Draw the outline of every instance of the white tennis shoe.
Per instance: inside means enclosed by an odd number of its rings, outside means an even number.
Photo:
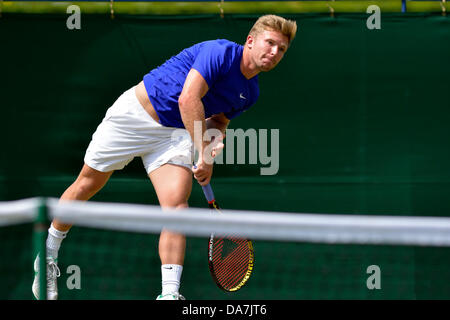
[[[57,279],[60,275],[60,271],[57,265],[57,260],[51,257],[47,257],[46,261],[47,271],[47,300],[57,300],[58,296]],[[40,272],[39,267],[39,263],[40,259],[38,254],[34,262],[34,267],[35,275],[32,287],[32,291],[35,297],[35,298],[39,300],[39,287],[40,289],[39,282],[39,276]]]
[[[185,300],[185,297],[178,293],[179,292],[173,292],[175,293],[171,293],[163,295],[162,294],[158,296],[156,300]]]

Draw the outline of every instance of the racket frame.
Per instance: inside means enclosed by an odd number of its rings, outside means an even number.
[[[208,245],[208,264],[211,276],[216,284],[219,288],[226,292],[233,292],[237,291],[243,287],[248,281],[253,271],[254,267],[254,250],[253,245],[251,240],[245,239],[247,243],[248,247],[249,253],[248,265],[246,273],[243,278],[239,283],[239,284],[233,287],[228,289],[223,287],[217,277],[214,268],[213,259],[214,241],[215,237],[214,233],[212,233],[209,240]],[[215,199],[208,201],[209,208],[215,210],[220,213],[220,209]]]

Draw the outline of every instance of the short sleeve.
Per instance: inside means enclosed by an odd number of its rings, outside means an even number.
[[[215,81],[228,72],[231,66],[231,47],[214,41],[206,42],[202,47],[199,48],[199,52],[192,66],[192,68],[198,71],[203,77],[207,83],[209,88],[211,88]]]

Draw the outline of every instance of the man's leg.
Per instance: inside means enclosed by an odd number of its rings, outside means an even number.
[[[114,171],[104,172],[99,171],[92,168],[85,164],[84,164],[82,169],[79,175],[73,184],[69,187],[65,191],[60,198],[60,202],[66,201],[77,200],[88,200],[92,197],[99,191],[100,191],[107,182],[111,176]],[[61,222],[56,219],[54,219],[52,223],[54,227],[58,230],[62,232],[67,232],[72,226]]]
[[[60,273],[57,264],[58,252],[62,241],[66,236],[72,225],[62,223],[58,219],[54,219],[48,231],[48,235],[46,243],[47,259],[47,285],[48,299],[53,300],[57,299],[57,284],[56,279]],[[114,171],[106,172],[101,172],[91,168],[85,164],[76,180],[63,194],[60,199],[60,201],[82,200],[88,200],[100,190],[106,183]],[[34,268],[35,270],[35,278],[33,283],[32,290],[36,298],[39,298],[39,257],[36,257]]]
[[[162,208],[175,208],[180,209],[188,207],[188,201],[192,188],[192,172],[187,168],[180,166],[170,164],[166,164],[151,172],[149,175],[158,197],[158,199]],[[184,262],[186,239],[184,235],[164,229],[161,233],[159,241],[159,253],[162,265],[161,269],[162,275],[162,292],[161,296],[174,293],[178,297],[181,275]]]
[[[94,169],[85,164],[84,165],[79,175],[73,184],[68,188],[66,190],[60,198],[60,202],[76,200],[87,201],[97,193],[106,183],[114,171],[102,172]],[[71,225],[62,223],[58,219],[54,219],[50,227],[47,242],[47,254],[57,260],[58,255],[58,251],[61,243],[70,229]]]

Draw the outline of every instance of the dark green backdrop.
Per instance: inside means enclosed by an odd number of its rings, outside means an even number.
[[[231,122],[230,128],[280,129],[280,170],[276,176],[259,176],[260,165],[217,165],[212,183],[216,194],[225,208],[298,212],[450,216],[450,150],[448,146],[450,134],[449,89],[450,19],[438,15],[382,14],[381,30],[367,30],[366,24],[367,15],[285,15],[298,21],[299,30],[296,38],[281,64],[272,72],[260,75],[261,98],[252,109]],[[0,157],[0,201],[37,196],[59,197],[75,178],[82,166],[84,153],[92,135],[107,109],[121,93],[139,82],[147,72],[184,48],[200,41],[224,37],[242,44],[257,16],[227,16],[223,19],[214,16],[166,17],[117,17],[81,15],[81,30],[67,30],[66,25],[67,16],[5,15],[0,19],[0,91],[2,151]],[[183,283],[185,296],[192,299],[217,298],[271,298],[275,299],[342,298],[450,298],[450,254],[448,249],[353,247],[262,242],[256,245],[258,263],[253,283],[234,296],[225,295],[213,287],[204,264],[204,241],[195,238],[189,244]],[[126,270],[119,269],[117,262],[107,269],[141,273],[136,279],[150,279],[143,289],[123,289],[126,294],[96,285],[96,274],[94,267],[89,283],[89,267],[85,266],[85,290],[73,291],[62,289],[62,298],[154,298],[159,290],[159,260],[156,253],[157,237],[123,235],[123,242],[136,240],[148,260],[133,263],[125,261]],[[157,204],[156,196],[140,162],[137,158],[125,170],[115,173],[110,182],[93,200]],[[10,285],[0,288],[0,298],[30,298],[31,256],[28,246],[23,245],[23,271],[14,274],[4,262],[12,252],[7,250],[0,256],[0,280]],[[83,263],[76,259],[78,247],[86,248],[85,264],[89,265],[87,244],[99,234],[90,230],[73,229],[64,244],[61,259],[62,266]],[[386,276],[383,290],[370,291],[365,287],[366,267],[378,263]],[[290,275],[280,282],[275,277],[281,270],[278,266],[288,248],[294,249],[289,274],[299,277],[295,283]],[[205,206],[200,188],[195,183],[190,206]],[[112,272],[111,282],[126,283],[121,274]],[[344,289],[332,291],[343,278],[348,280]],[[29,229],[21,227],[16,237],[27,237]],[[106,233],[107,242],[120,237]],[[3,231],[10,241],[15,241],[10,232]],[[106,244],[102,252],[110,250]]]

